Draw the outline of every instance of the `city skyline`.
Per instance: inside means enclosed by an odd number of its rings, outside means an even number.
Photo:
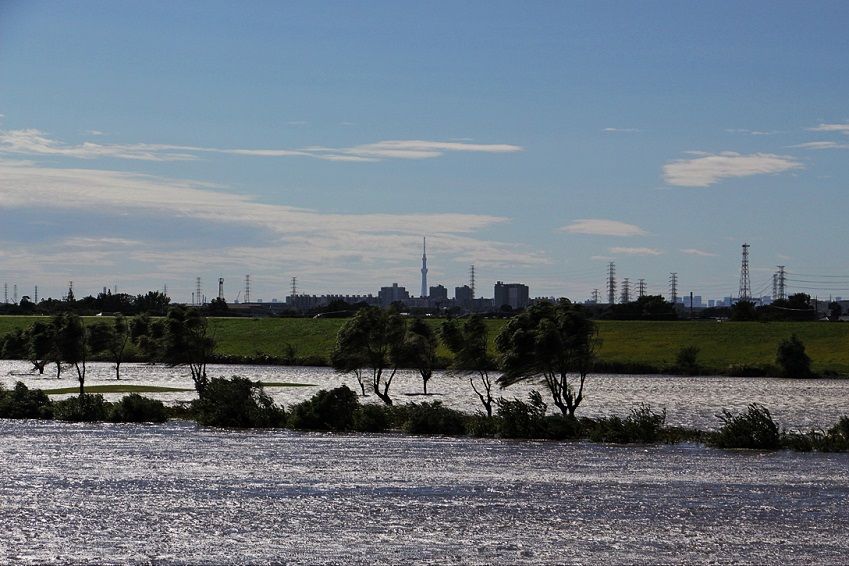
[[[427,280],[450,288],[467,283],[469,266],[475,264],[480,288],[489,289],[499,280],[526,283],[534,296],[566,296],[581,301],[604,289],[607,262],[615,261],[619,278],[646,279],[649,293],[667,295],[668,273],[678,272],[680,292],[718,298],[736,294],[742,242],[752,244],[751,284],[754,295],[783,264],[811,294],[829,294],[824,277],[849,274],[843,223],[849,172],[849,68],[848,7],[841,2],[682,5],[668,1],[631,6],[618,3],[560,4],[469,3],[445,8],[377,2],[364,5],[256,2],[247,7],[218,2],[141,5],[89,2],[66,4],[9,1],[0,5],[0,230],[0,277],[23,294],[60,297],[71,279],[80,290],[117,286],[133,294],[167,286],[175,300],[188,301],[200,275],[210,297],[219,276],[235,291],[250,272],[254,297],[284,297],[294,276],[305,293],[370,293],[393,281],[415,290],[423,276],[417,256],[426,235],[428,250]],[[833,295],[849,295],[849,277],[835,280]]]

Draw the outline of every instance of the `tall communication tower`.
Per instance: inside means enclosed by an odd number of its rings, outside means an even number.
[[[639,279],[638,284],[638,298],[641,298],[645,296],[646,292],[646,288],[645,279]]]
[[[251,287],[250,274],[245,275],[245,290],[244,303],[251,303]]]
[[[475,297],[475,268],[474,264],[472,264],[469,271],[470,277],[470,281],[469,286],[471,290],[471,298],[474,299]]]
[[[18,303],[18,295],[17,284],[14,284],[13,287],[13,303],[16,304]]]
[[[194,300],[193,302],[197,305],[202,305],[202,298],[201,281],[201,277],[196,277],[196,288],[194,296]]]
[[[223,301],[224,297],[224,281],[223,277],[219,277],[218,284],[218,299]]]
[[[749,272],[749,249],[750,245],[747,243],[742,244],[742,258],[740,274],[739,293],[739,300],[744,301],[751,301],[751,288]]]
[[[4,304],[8,304],[8,283],[6,282],[4,282]]]
[[[37,305],[38,301],[38,285],[35,285],[34,288],[34,301]]]
[[[428,295],[427,278],[428,269],[427,267],[426,244],[426,237],[423,237],[423,253],[422,257],[421,278],[421,297],[425,299]]]
[[[778,299],[786,299],[785,286],[785,278],[786,274],[784,265],[777,266],[779,270],[777,276],[778,274]]]
[[[608,271],[607,291],[608,293],[608,304],[614,304],[615,302],[616,287],[615,270],[615,262],[609,262]]]
[[[298,295],[297,294],[297,278],[292,276],[291,281],[291,295],[293,298]]]
[[[678,288],[678,283],[677,272],[672,272],[669,277],[670,297],[670,301],[673,305],[677,304],[678,294],[677,296]]]
[[[162,290],[163,296],[168,297],[167,284],[163,284],[163,292]]]
[[[624,278],[623,281],[622,290],[620,298],[620,303],[626,304],[630,302],[630,283],[629,278]]]

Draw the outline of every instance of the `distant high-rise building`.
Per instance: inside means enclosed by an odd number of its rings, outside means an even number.
[[[443,302],[448,300],[448,293],[447,289],[442,285],[438,285],[429,287],[428,298],[432,301],[443,301]]]
[[[494,291],[493,309],[499,310],[506,305],[514,310],[523,309],[527,307],[529,303],[529,287],[523,284],[515,283],[506,284],[500,281],[495,284]]]
[[[428,289],[427,282],[427,275],[428,271],[427,267],[426,244],[426,238],[423,238],[423,253],[422,257],[421,278],[421,292],[420,296],[423,298],[426,298]]]
[[[460,287],[455,287],[455,291],[454,298],[457,305],[466,310],[471,310],[473,305],[473,292],[471,287],[467,285]]]
[[[396,283],[393,283],[392,286],[386,287],[381,287],[381,288],[378,294],[378,299],[380,304],[383,308],[390,306],[393,302],[400,301],[404,301],[410,298],[410,296],[405,287],[400,286]]]

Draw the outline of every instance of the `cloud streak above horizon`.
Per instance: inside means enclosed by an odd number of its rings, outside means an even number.
[[[355,162],[374,162],[389,159],[415,160],[436,158],[451,152],[500,154],[522,152],[524,147],[510,144],[487,144],[453,141],[411,140],[388,140],[346,147],[311,146],[300,148],[219,148],[185,145],[139,143],[129,144],[113,144],[88,142],[72,145],[52,138],[39,129],[19,129],[15,130],[0,130],[0,153],[36,156],[56,156],[83,159],[113,158],[130,160],[167,162],[178,161],[193,161],[208,153],[255,157],[304,157],[330,161]]]
[[[681,187],[707,187],[729,178],[737,178],[765,174],[775,174],[805,168],[802,164],[793,157],[766,153],[744,154],[728,151],[713,154],[704,152],[688,152],[696,157],[689,159],[681,159],[667,163],[663,168],[664,181],[669,185]]]
[[[562,227],[558,230],[566,233],[577,234],[628,237],[648,235],[645,230],[636,225],[625,223],[620,221],[605,219],[577,219],[570,224]]]

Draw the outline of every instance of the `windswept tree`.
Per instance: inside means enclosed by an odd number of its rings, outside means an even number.
[[[128,324],[124,316],[119,314],[114,319],[111,324],[105,321],[101,321],[95,324],[90,326],[90,348],[92,352],[101,352],[106,354],[115,365],[116,380],[120,380],[120,366],[123,361],[124,354],[130,335]]]
[[[336,370],[342,373],[354,372],[365,393],[365,373],[370,372],[370,384],[373,391],[386,405],[392,405],[389,388],[403,358],[402,350],[405,333],[405,322],[397,313],[376,307],[368,307],[360,310],[344,324],[337,335],[337,341],[331,354],[331,363]]]
[[[44,374],[44,370],[48,363],[56,360],[58,352],[56,340],[57,326],[41,321],[36,321],[30,327],[28,331],[28,358],[40,374]]]
[[[407,329],[402,346],[403,365],[417,370],[422,378],[424,395],[427,395],[427,385],[433,374],[434,367],[436,363],[436,356],[438,341],[436,334],[432,328],[423,319],[414,319]]]
[[[790,338],[782,340],[778,346],[776,354],[776,362],[780,368],[782,377],[795,378],[808,378],[812,376],[811,367],[811,358],[807,355],[804,343],[800,340],[796,334],[792,334]]]
[[[566,299],[561,299],[555,304],[544,302],[536,304],[508,322],[496,338],[496,344],[500,354],[501,367],[504,373],[498,380],[503,388],[522,381],[542,381],[551,395],[554,403],[564,415],[572,417],[583,399],[584,384],[592,363],[597,342],[595,326],[582,307],[575,305]],[[570,378],[577,380],[577,387],[571,382]]]
[[[166,328],[164,339],[163,357],[167,363],[173,366],[184,365],[189,366],[194,384],[199,397],[203,397],[208,381],[206,367],[214,349],[215,341],[210,332],[207,319],[202,315],[198,309],[191,309],[181,306],[175,306],[170,309],[165,322]]]
[[[488,372],[495,366],[493,357],[488,353],[488,333],[484,320],[478,315],[473,315],[460,324],[455,320],[445,320],[440,329],[440,336],[443,342],[453,355],[453,360],[449,368],[454,372],[461,373],[468,376],[470,384],[482,403],[489,417],[491,417],[493,401],[492,390],[493,382]]]
[[[89,352],[88,332],[81,317],[76,314],[67,314],[56,317],[58,351],[62,361],[74,366],[76,370],[80,389],[80,396],[84,396],[84,385],[86,374],[86,363]]]

